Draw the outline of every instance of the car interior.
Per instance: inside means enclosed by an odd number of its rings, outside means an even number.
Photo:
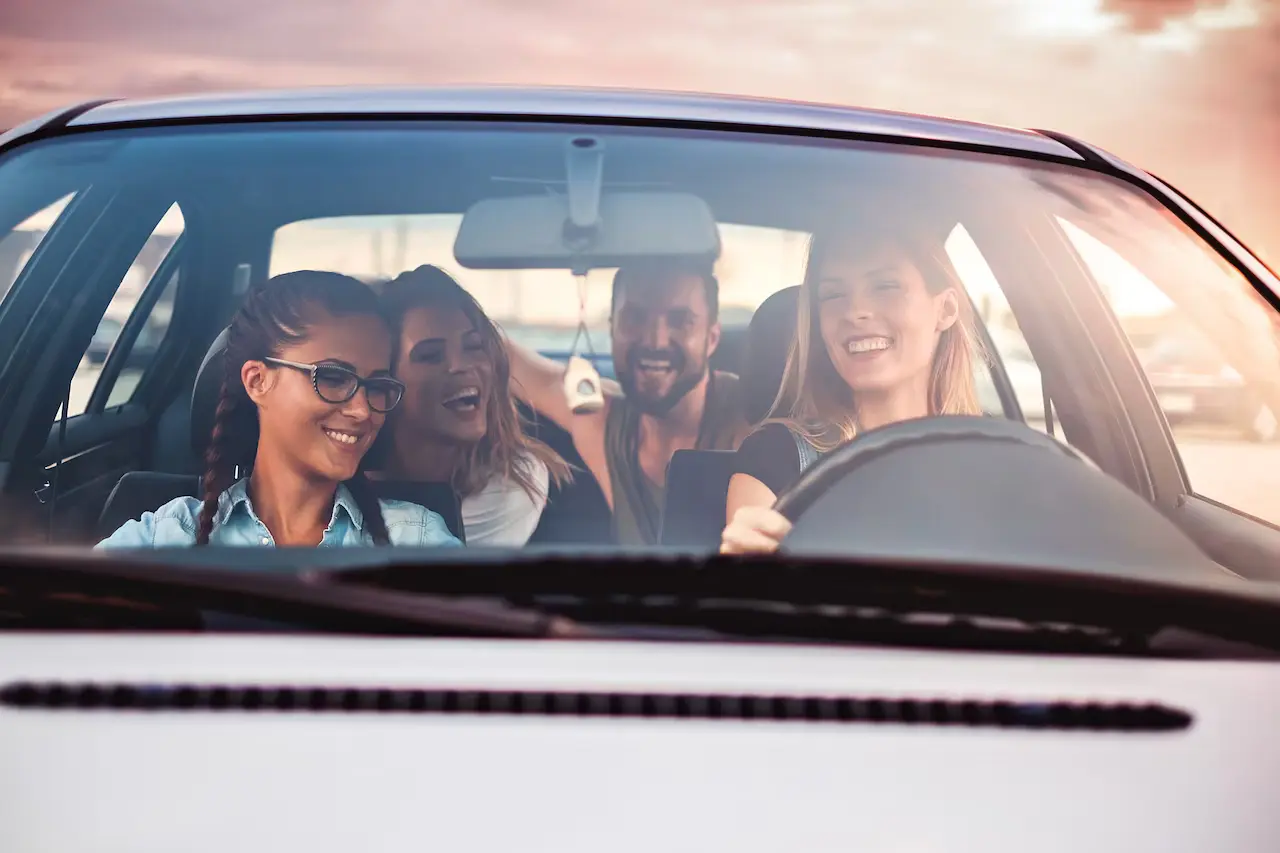
[[[117,525],[180,495],[195,494],[211,417],[221,333],[250,281],[266,275],[275,231],[288,223],[329,216],[464,213],[480,202],[529,192],[513,175],[534,183],[563,172],[563,141],[577,130],[549,126],[525,133],[514,147],[509,127],[462,134],[418,132],[416,145],[368,130],[355,147],[327,124],[300,144],[273,145],[274,138],[299,137],[296,127],[280,126],[254,135],[177,127],[150,135],[183,137],[180,145],[128,146],[129,131],[98,133],[69,152],[52,145],[31,152],[35,163],[60,158],[55,180],[18,177],[0,207],[0,233],[70,193],[73,200],[22,271],[0,311],[0,335],[14,342],[0,380],[0,402],[11,414],[0,435],[0,458],[13,460],[4,477],[4,494],[39,539],[91,544]],[[923,197],[941,235],[962,223],[984,250],[1041,372],[1052,415],[1045,427],[1157,507],[1173,506],[1187,490],[1175,456],[1159,459],[1145,449],[1169,444],[1167,428],[1139,376],[1114,376],[1107,364],[1132,362],[1132,352],[1064,239],[1046,223],[1027,220],[1028,240],[1006,240],[1007,215],[971,202],[962,188],[934,191],[930,169],[875,172],[863,161],[818,158],[815,169],[772,149],[729,158],[716,145],[644,148],[652,138],[611,136],[607,187],[662,184],[703,200],[716,221],[813,231],[815,211],[832,202],[833,168],[859,189],[859,203],[872,205],[896,196]],[[742,376],[751,418],[763,419],[777,392],[794,323],[798,282],[781,280],[746,325],[728,325],[711,365]],[[102,378],[84,413],[59,419],[73,374],[123,276],[161,217],[176,203],[182,211],[184,231],[152,275],[102,367]],[[706,551],[718,543],[731,460],[729,452],[679,451],[670,464],[660,544]],[[608,507],[565,431],[524,408],[528,429],[581,471],[569,485],[554,489],[530,546],[605,545],[612,539]],[[156,302],[176,277],[171,320],[150,361],[127,401],[108,406],[111,380],[122,372]],[[1214,540],[1217,558],[1247,567],[1271,564],[1276,540],[1207,520],[1198,527],[1202,542]],[[382,494],[414,501],[440,513],[464,539],[457,499],[444,484],[381,483]],[[978,331],[988,345],[988,373],[1002,410],[988,413],[1021,421],[1020,406],[986,328]],[[903,147],[867,143],[870,153]],[[1062,270],[1073,270],[1079,280],[1064,283]]]

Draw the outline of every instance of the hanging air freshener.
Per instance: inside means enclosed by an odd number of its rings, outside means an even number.
[[[603,171],[604,146],[600,140],[590,137],[578,137],[567,142],[566,153],[568,218],[565,223],[564,237],[566,245],[577,251],[584,251],[595,242],[600,224],[599,213]],[[572,414],[587,414],[603,410],[604,402],[601,379],[592,362],[577,353],[579,338],[585,338],[588,353],[595,355],[587,328],[586,303],[588,266],[575,264],[573,271],[579,289],[579,322],[565,372],[564,387],[567,402]]]
[[[591,355],[595,355],[586,322],[586,275],[577,275],[579,290],[579,319],[578,328],[572,343],[564,377],[564,388],[567,402],[572,414],[586,414],[600,411],[604,405],[601,377],[591,361],[577,353],[578,340],[585,338],[587,350]]]
[[[599,411],[603,408],[604,402],[600,376],[590,361],[578,355],[572,355],[568,361],[564,381],[566,398],[573,414],[585,414]]]

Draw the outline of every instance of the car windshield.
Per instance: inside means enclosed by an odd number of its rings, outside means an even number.
[[[785,434],[809,441],[817,459],[886,421],[877,414],[902,404],[904,416],[961,415],[1013,421],[1056,439],[1149,503],[1169,499],[1124,435],[1167,442],[1169,481],[1267,526],[1280,524],[1280,459],[1275,446],[1280,379],[1276,313],[1232,260],[1141,184],[1063,157],[762,133],[598,124],[333,120],[101,129],[21,144],[0,158],[0,399],[8,413],[0,433],[6,507],[0,543],[91,547],[115,534],[132,547],[376,542],[416,549],[446,544],[567,553],[582,545],[638,552],[677,546],[712,555],[721,546],[730,478],[746,473],[777,499],[803,475],[806,455]],[[772,459],[725,461],[771,424],[791,459],[780,474]],[[1209,376],[1178,376],[1167,363],[1183,351],[1218,358]]]

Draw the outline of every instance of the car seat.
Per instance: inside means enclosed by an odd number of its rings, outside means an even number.
[[[666,490],[659,539],[661,545],[681,547],[716,548],[724,527],[728,484],[733,472],[735,452],[710,450],[681,450],[674,454],[668,466]],[[792,286],[775,292],[762,303],[752,317],[747,332],[741,379],[743,411],[749,422],[757,424],[768,416],[780,387],[787,357],[795,331],[799,286]]]
[[[532,545],[608,545],[614,542],[611,512],[602,490],[578,452],[570,434],[549,419],[540,415],[525,403],[519,403],[519,408],[526,433],[545,443],[573,468],[573,478],[564,485],[551,485],[541,518],[528,543]]]
[[[200,475],[139,471],[124,474],[109,495],[98,520],[97,529],[99,538],[106,538],[123,524],[176,498],[200,495]],[[203,458],[213,427],[223,376],[228,331],[224,330],[214,341],[200,366],[192,393],[190,427],[190,447],[197,458]],[[466,541],[458,497],[448,483],[401,481],[370,481],[374,492],[382,499],[410,501],[438,513],[455,536]]]

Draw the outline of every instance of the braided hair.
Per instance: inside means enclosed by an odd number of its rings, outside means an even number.
[[[307,329],[325,315],[333,317],[381,316],[378,300],[368,286],[353,278],[333,272],[301,271],[275,276],[253,290],[233,318],[228,333],[224,373],[202,479],[202,506],[198,518],[196,545],[208,545],[222,494],[236,482],[238,471],[248,471],[256,455],[259,434],[258,407],[249,399],[240,375],[245,362],[278,356],[283,349],[306,341]],[[364,523],[375,544],[389,544],[389,537],[381,507],[361,466],[354,477],[344,483],[364,518]]]

